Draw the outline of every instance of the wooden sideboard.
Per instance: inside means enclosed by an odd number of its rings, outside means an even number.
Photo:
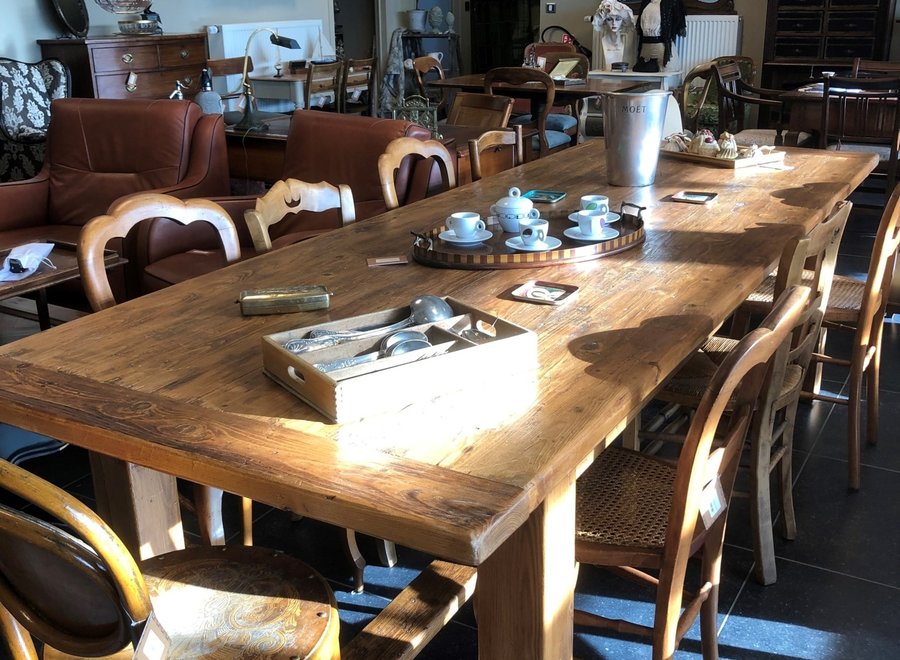
[[[57,58],[66,63],[72,73],[72,92],[74,97],[117,98],[167,98],[175,88],[176,80],[183,82],[185,97],[192,97],[199,89],[200,74],[207,60],[206,36],[202,33],[164,35],[117,35],[98,37],[38,40],[43,58]]]

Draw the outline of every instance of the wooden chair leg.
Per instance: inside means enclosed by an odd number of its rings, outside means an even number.
[[[793,435],[796,423],[797,404],[793,404],[785,412],[785,423],[782,438],[784,452],[779,464],[779,480],[781,499],[781,532],[784,539],[792,540],[796,538],[797,527],[793,501],[792,490],[793,474],[792,467]]]
[[[388,567],[392,567],[396,565],[398,560],[394,542],[385,540],[381,540],[377,545],[377,550],[379,555],[379,559],[382,564]]]
[[[358,547],[355,529],[345,529],[345,551],[353,566],[354,593],[361,593],[364,589],[364,570],[366,563]]]
[[[635,418],[629,421],[623,433],[623,447],[629,449],[636,451],[640,451],[640,440],[639,436],[640,428],[640,413]]]
[[[718,611],[719,584],[721,571],[721,556],[724,532],[724,520],[722,520],[722,533],[709,533],[704,545],[701,568],[701,580],[711,585],[707,598],[701,605],[700,615],[702,656],[704,660],[718,660],[718,644],[717,635],[718,623],[717,619]]]
[[[222,514],[222,508],[223,490],[197,484],[193,484],[194,504],[199,527],[200,536],[207,545],[225,545],[225,535]]]
[[[772,525],[770,479],[770,464],[772,449],[771,424],[763,419],[759,425],[755,419],[751,435],[751,530],[755,563],[755,575],[758,582],[768,586],[776,581],[776,571],[774,555],[774,543]]]
[[[880,389],[880,346],[871,359],[873,360],[868,364],[866,389],[867,403],[866,426],[867,430],[867,444],[874,445],[878,443],[879,427]]]
[[[848,444],[848,486],[851,491],[857,491],[860,486],[860,442],[859,433],[860,429],[861,381],[861,374],[853,373],[850,378],[848,393],[848,430],[847,434]]]
[[[253,525],[252,504],[252,500],[243,496],[241,499],[242,509],[243,541],[243,545],[248,546],[253,546]]]

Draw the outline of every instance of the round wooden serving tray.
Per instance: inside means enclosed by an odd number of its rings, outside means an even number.
[[[514,250],[504,243],[517,235],[510,233],[504,233],[498,222],[492,222],[486,227],[494,234],[491,238],[475,246],[466,248],[447,243],[438,237],[441,232],[448,229],[444,226],[438,227],[417,239],[412,250],[413,259],[424,265],[463,269],[487,269],[532,268],[555,264],[592,260],[620,252],[640,245],[646,239],[642,219],[624,215],[619,221],[611,225],[621,233],[614,239],[592,243],[579,242],[564,236],[564,230],[578,225],[566,218],[549,218],[549,235],[561,239],[562,243],[557,249],[540,252],[527,252]]]

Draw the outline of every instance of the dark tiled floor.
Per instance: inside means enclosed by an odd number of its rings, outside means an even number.
[[[795,496],[799,530],[796,540],[789,542],[776,537],[778,581],[769,588],[753,581],[746,500],[735,500],[730,514],[719,608],[721,657],[726,658],[801,658],[809,660],[900,657],[900,633],[896,624],[900,601],[900,437],[900,322],[885,326],[885,348],[882,362],[881,443],[876,447],[863,446],[862,490],[851,495],[846,489],[846,408],[818,402],[802,406],[795,444]],[[343,639],[349,639],[429,562],[427,556],[399,547],[399,565],[389,569],[378,564],[374,539],[361,538],[360,547],[372,563],[366,570],[366,593],[353,594],[349,564],[343,554],[339,529],[257,505],[255,531],[257,544],[284,549],[318,568],[329,579],[339,602]],[[576,606],[650,623],[652,617],[651,594],[592,567],[583,566],[578,579]],[[91,502],[86,454],[74,447],[57,454],[28,464],[30,468]],[[471,605],[466,606],[419,657],[431,659],[477,658],[476,631]],[[644,640],[603,634],[590,629],[577,629],[574,655],[582,659],[649,658],[649,648]],[[839,271],[864,277],[878,215],[855,210],[843,243]],[[677,657],[700,657],[697,625],[684,639]],[[833,368],[826,372],[826,389],[841,391],[846,376]],[[236,529],[238,500],[228,499],[228,528]],[[0,318],[0,333],[7,342],[17,332],[4,327],[9,319]],[[186,519],[189,540],[197,540],[190,520]],[[510,586],[510,596],[515,598],[515,585]],[[835,338],[837,345],[849,339]]]

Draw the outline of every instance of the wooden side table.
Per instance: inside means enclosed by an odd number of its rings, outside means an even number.
[[[83,38],[38,40],[42,58],[57,58],[64,62],[71,71],[73,96],[91,98],[167,98],[175,88],[177,79],[183,83],[185,96],[190,97],[198,92],[201,71],[206,64],[207,54],[206,35],[201,33],[162,35],[116,35]]]

